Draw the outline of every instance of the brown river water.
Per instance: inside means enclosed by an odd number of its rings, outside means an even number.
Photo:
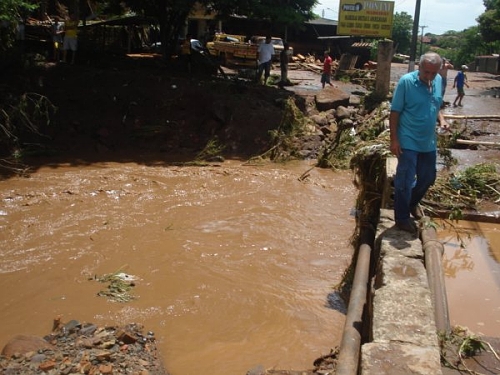
[[[350,214],[357,195],[350,172],[314,169],[303,183],[298,178],[312,166],[305,162],[282,165],[246,166],[237,161],[228,161],[219,166],[199,167],[146,166],[137,164],[99,163],[83,166],[57,165],[43,167],[28,178],[18,177],[0,181],[0,285],[2,292],[0,315],[0,348],[15,334],[45,335],[51,331],[53,319],[60,314],[65,322],[72,319],[99,324],[140,323],[155,334],[166,367],[172,374],[187,375],[200,373],[226,375],[244,374],[256,365],[289,369],[309,369],[315,359],[339,345],[345,318],[345,306],[333,291],[351,261],[353,250],[349,242],[356,222]],[[137,299],[124,303],[112,302],[96,294],[107,286],[91,278],[121,271],[138,278],[133,294]]]
[[[60,315],[65,322],[72,319],[104,325],[137,322],[154,332],[167,369],[174,375],[198,374],[201,366],[207,374],[230,375],[243,374],[259,364],[280,369],[310,369],[315,359],[339,345],[345,319],[345,306],[333,290],[353,258],[350,239],[356,225],[351,213],[357,194],[350,172],[313,169],[302,183],[298,178],[312,166],[306,162],[252,166],[234,160],[208,167],[188,167],[126,163],[98,163],[80,166],[62,165],[44,166],[28,178],[18,177],[0,181],[0,285],[2,292],[0,316],[0,347],[16,334],[44,335],[50,332],[53,319]],[[499,231],[496,225],[463,223],[474,234],[461,249],[452,233],[439,233],[446,246],[443,262],[445,268],[451,322],[487,335],[496,335],[500,330],[500,296]],[[137,299],[124,303],[112,302],[96,294],[107,287],[94,278],[120,271],[138,278],[132,293]]]

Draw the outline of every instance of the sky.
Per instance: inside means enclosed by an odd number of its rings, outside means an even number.
[[[420,4],[419,35],[422,31],[421,27],[426,26],[423,30],[424,35],[430,33],[440,35],[450,30],[461,31],[469,27],[477,25],[476,18],[486,11],[482,0],[421,0]],[[324,11],[324,17],[329,19],[338,20],[338,16],[339,0],[318,0],[318,5],[312,10],[317,14],[322,16]],[[416,0],[394,0],[395,6],[394,13],[400,13],[405,12],[411,15],[414,20]],[[363,1],[355,0],[354,2]]]

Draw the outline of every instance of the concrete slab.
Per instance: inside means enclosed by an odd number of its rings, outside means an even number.
[[[372,343],[363,345],[362,352],[361,375],[406,375],[442,375],[440,364],[439,351],[430,348],[422,347],[400,343]]]
[[[405,251],[395,250],[391,249],[384,252],[384,247],[388,248],[389,246],[386,240],[382,241],[383,246],[381,257],[381,262],[380,271],[377,278],[376,288],[388,285],[395,284],[402,287],[417,287],[428,288],[429,286],[426,272],[422,260],[404,256]]]
[[[429,289],[421,286],[411,286],[407,283],[392,283],[391,286],[384,287],[376,291],[374,299],[374,312],[372,320],[372,328],[373,342],[398,342],[412,344],[425,347],[432,347],[439,351],[438,346],[438,340],[434,318],[434,313]]]

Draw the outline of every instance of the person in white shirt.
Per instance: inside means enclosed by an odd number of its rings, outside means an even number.
[[[271,68],[272,60],[274,53],[274,47],[271,43],[271,36],[266,36],[265,42],[260,44],[258,50],[258,65],[257,78],[257,82],[261,82],[262,73],[264,72],[264,85],[266,84],[269,77]]]

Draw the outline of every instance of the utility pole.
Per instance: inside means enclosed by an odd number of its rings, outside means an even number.
[[[414,20],[412,33],[412,37],[410,49],[410,60],[408,69],[408,73],[414,70],[416,54],[416,47],[418,35],[418,29],[420,12],[421,0],[417,0],[416,2]]]
[[[422,54],[423,41],[424,33],[424,29],[428,27],[429,26],[418,26],[421,28],[421,32],[420,47],[420,57]]]

